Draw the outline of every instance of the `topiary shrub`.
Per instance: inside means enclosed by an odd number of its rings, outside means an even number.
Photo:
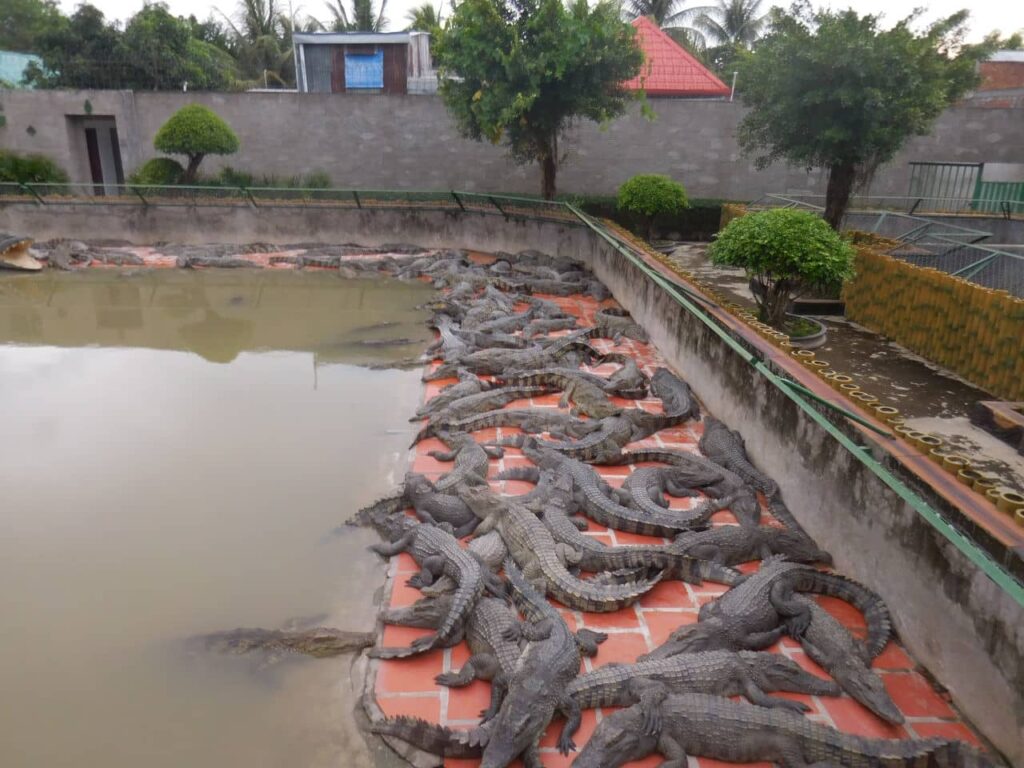
[[[620,210],[643,217],[645,239],[650,239],[655,216],[676,215],[689,205],[687,196],[683,185],[664,175],[654,174],[641,174],[633,177],[623,184],[618,190],[617,203]]]
[[[790,303],[803,292],[815,286],[839,283],[853,276],[854,249],[821,218],[811,212],[789,209],[775,209],[749,214],[732,220],[708,248],[712,264],[742,267],[759,291],[754,291],[761,321],[781,329]]]
[[[207,107],[195,103],[181,108],[159,129],[154,140],[154,147],[159,151],[169,154],[185,155],[189,159],[181,183],[190,184],[195,182],[201,161],[208,154],[226,155],[235,153],[240,145],[238,138],[227,123]]]
[[[148,160],[128,178],[128,183],[137,185],[168,186],[180,183],[185,173],[185,169],[175,159],[160,157]]]
[[[64,170],[48,157],[38,154],[21,155],[8,150],[0,150],[0,182],[33,183],[65,183],[69,180]]]

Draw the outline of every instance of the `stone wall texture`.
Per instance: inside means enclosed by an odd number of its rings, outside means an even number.
[[[158,128],[178,108],[193,101],[210,106],[231,124],[241,139],[241,152],[227,159],[211,158],[203,163],[207,173],[226,163],[251,173],[290,176],[320,170],[328,172],[335,187],[373,189],[453,189],[535,193],[540,189],[538,168],[513,166],[502,148],[461,139],[439,97],[266,93],[230,94],[110,91],[0,91],[0,104],[8,121],[0,131],[0,147],[48,154],[66,168],[73,180],[87,181],[90,175],[77,120],[88,115],[115,117],[126,174],[156,154],[151,143]],[[731,102],[651,99],[656,118],[647,120],[638,109],[604,127],[585,122],[573,128],[565,145],[568,155],[559,177],[559,191],[577,193],[613,193],[624,180],[637,173],[660,171],[684,182],[691,196],[751,200],[770,192],[823,194],[824,173],[777,164],[761,172],[740,152],[733,135],[745,109]],[[868,193],[876,195],[904,195],[909,186],[909,160],[1024,163],[1024,112],[1016,109],[979,109],[959,105],[942,114],[929,136],[914,138],[890,164],[880,169]]]

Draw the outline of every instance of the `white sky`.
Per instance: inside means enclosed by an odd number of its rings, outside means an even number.
[[[925,7],[924,21],[929,21],[949,15],[964,7],[971,8],[971,31],[968,39],[976,40],[993,30],[1001,30],[1005,36],[1024,29],[1024,3],[1019,0],[922,0],[852,0],[831,2],[818,0],[811,0],[815,6],[830,6],[836,9],[853,7],[860,13],[883,14],[886,20],[894,22],[906,16],[916,7]],[[229,14],[233,13],[237,0],[223,0],[213,3],[203,0],[165,0],[173,13],[185,16],[193,14],[202,21],[218,8]],[[101,9],[108,17],[123,20],[135,13],[143,5],[142,0],[92,0],[92,4]],[[386,15],[390,21],[389,30],[398,31],[406,26],[405,16],[409,9],[421,4],[423,0],[388,0]],[[295,11],[301,15],[311,15],[324,21],[329,17],[324,0],[292,0]],[[81,0],[61,0],[60,4],[66,12],[71,12]],[[692,5],[705,4],[706,0],[693,0]],[[789,0],[776,4],[788,6]],[[280,0],[287,8],[288,0]]]

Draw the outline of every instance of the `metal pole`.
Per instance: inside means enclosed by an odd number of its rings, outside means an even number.
[[[736,88],[736,84],[738,75],[738,71],[734,71],[732,78],[731,90],[729,100],[731,102],[733,102]]]

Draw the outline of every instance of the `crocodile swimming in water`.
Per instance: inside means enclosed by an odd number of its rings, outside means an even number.
[[[658,752],[666,758],[658,768],[686,768],[688,755],[738,763],[766,761],[788,768],[803,768],[844,766],[848,768],[916,768],[929,765],[944,768],[994,768],[995,763],[964,742],[939,738],[890,740],[872,739],[845,733],[792,712],[704,694],[668,694],[660,702],[637,705],[606,715],[573,763],[573,768],[615,768]]]

